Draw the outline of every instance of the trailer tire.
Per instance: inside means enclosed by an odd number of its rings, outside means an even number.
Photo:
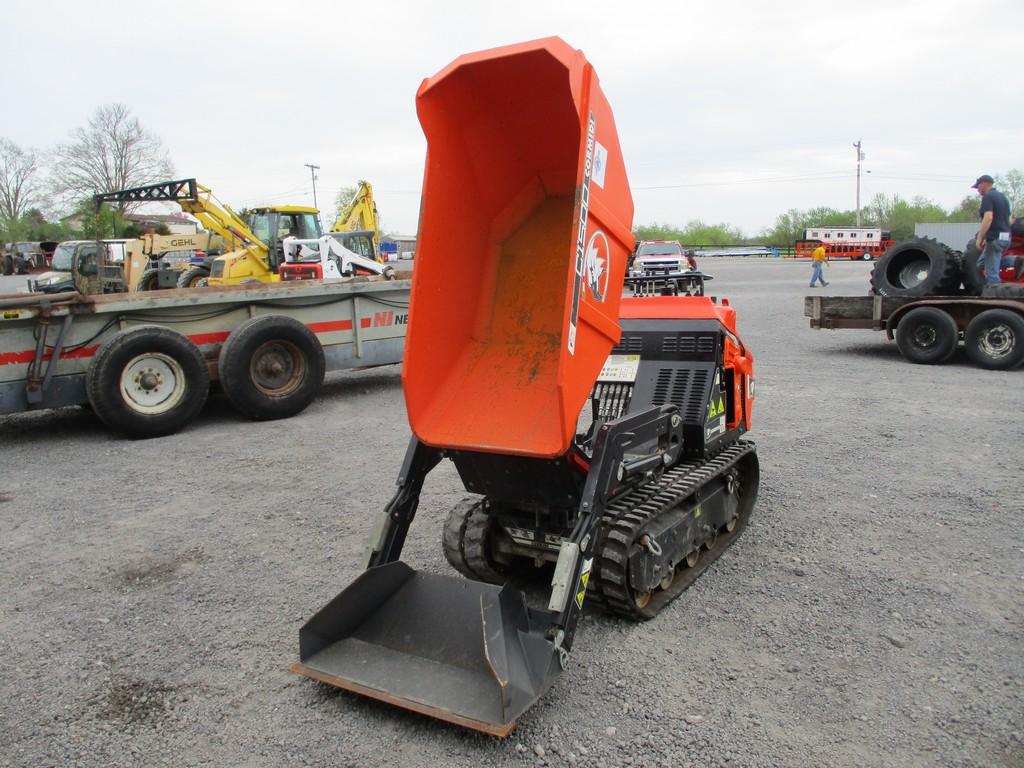
[[[199,413],[205,403],[209,388],[209,372],[203,354],[188,338],[173,330],[158,326],[138,326],[120,332],[100,348],[91,363],[86,374],[86,389],[89,402],[97,416],[109,427],[134,438],[155,437],[174,433]]]
[[[136,291],[149,291],[158,289],[159,283],[159,271],[156,269],[146,269],[143,273],[139,280]]]
[[[304,410],[314,399],[323,381],[326,366],[323,349],[314,333],[301,322],[283,315],[266,315],[248,320],[233,331],[222,347],[219,358],[220,383],[226,395],[238,411],[247,417],[258,420],[270,420],[290,417]]]
[[[982,295],[987,298],[1018,299],[1024,299],[1024,283],[1001,283],[996,285],[986,286],[982,291]]]
[[[957,325],[953,317],[943,310],[933,307],[919,307],[910,311],[900,320],[895,332],[896,343],[901,353],[908,361],[918,364],[940,364],[946,362],[955,352],[959,337]]]
[[[3,275],[8,276],[13,275],[14,271],[14,266],[13,257],[9,254],[2,255],[2,267]]]
[[[887,250],[877,261],[872,271],[870,280],[873,292],[881,296],[915,298],[936,295],[949,295],[957,290],[961,278],[959,261],[953,251],[931,238],[915,238],[900,243]]]
[[[1024,318],[1015,312],[1005,309],[995,308],[984,311],[971,320],[965,332],[965,348],[968,356],[973,362],[981,367],[996,370],[1009,370],[1021,364],[1024,359]]]
[[[201,266],[194,266],[183,271],[178,277],[176,283],[177,288],[186,288],[205,287],[199,285],[200,281],[208,278],[210,273],[209,270]]]
[[[874,259],[873,255],[869,252],[864,252],[860,257],[861,260],[866,261],[870,261]]]

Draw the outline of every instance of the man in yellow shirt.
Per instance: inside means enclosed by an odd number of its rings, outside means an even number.
[[[826,251],[823,245],[819,245],[812,253],[812,275],[810,287],[814,287],[819,279],[823,287],[830,284],[825,281],[823,273],[823,264],[828,261]]]

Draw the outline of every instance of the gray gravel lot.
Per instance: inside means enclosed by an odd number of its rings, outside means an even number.
[[[1022,648],[1021,407],[1024,402],[1024,372],[988,372],[970,366],[961,353],[944,367],[912,366],[879,333],[811,331],[801,310],[811,267],[805,263],[706,259],[701,265],[718,278],[710,285],[739,309],[741,335],[756,355],[758,394],[753,433],[762,463],[762,492],[749,530],[700,580],[655,621],[632,625],[590,609],[582,620],[570,668],[506,741],[499,741],[342,693],[290,674],[300,624],[358,574],[371,524],[389,497],[408,437],[398,366],[331,376],[314,406],[288,422],[243,422],[216,396],[196,423],[177,436],[133,442],[110,435],[85,408],[0,417],[0,765],[417,766],[577,765],[624,766],[1023,766]],[[417,568],[450,573],[439,546],[443,516],[463,493],[454,469],[446,464],[430,478],[404,557]],[[862,294],[867,288],[868,263],[832,263],[826,293]]]

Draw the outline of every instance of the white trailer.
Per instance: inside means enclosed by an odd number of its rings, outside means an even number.
[[[256,419],[284,418],[300,412],[313,400],[327,371],[393,364],[402,361],[407,324],[411,272],[393,278],[363,277],[333,282],[298,282],[86,296],[77,293],[0,296],[0,414],[88,403],[107,426],[133,437],[158,436],[178,430],[201,410],[212,381],[217,381],[233,405],[245,416]]]

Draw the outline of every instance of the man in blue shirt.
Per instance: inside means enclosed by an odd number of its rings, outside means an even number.
[[[982,196],[979,211],[981,222],[975,245],[980,251],[978,266],[983,266],[987,285],[995,285],[1001,283],[999,269],[1014,265],[1014,259],[1010,257],[1004,258],[1003,253],[1010,243],[1010,208],[1007,197],[994,188],[994,179],[988,174],[979,177],[972,186]]]

